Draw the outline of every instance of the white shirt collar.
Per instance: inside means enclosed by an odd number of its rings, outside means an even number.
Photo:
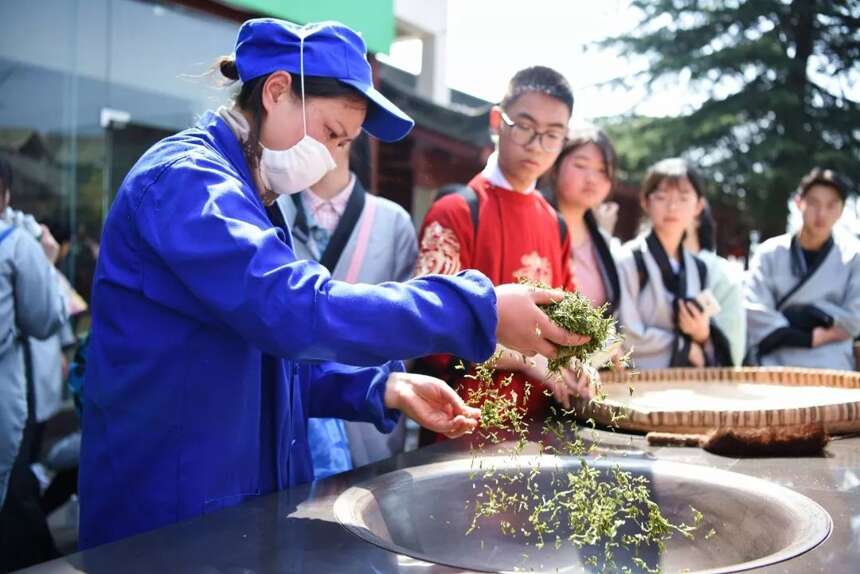
[[[488,157],[486,165],[481,174],[486,179],[494,186],[513,191],[513,187],[504,175],[498,164],[498,151],[495,151]],[[522,193],[527,194],[533,192],[536,186],[536,182],[532,182],[530,186]]]
[[[346,205],[352,193],[356,183],[356,176],[350,172],[350,178],[346,186],[334,196],[329,199],[325,199],[317,195],[313,190],[309,188],[301,195],[306,208],[314,212],[322,206],[327,204],[331,206],[339,216],[345,212]]]

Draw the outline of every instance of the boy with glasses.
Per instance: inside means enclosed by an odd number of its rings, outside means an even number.
[[[536,189],[536,182],[554,163],[564,144],[573,105],[573,96],[569,85],[562,75],[549,68],[537,66],[519,71],[511,80],[503,100],[490,112],[490,129],[497,142],[496,151],[489,157],[485,169],[468,183],[468,187],[440,198],[431,206],[420,231],[419,257],[416,271],[418,275],[434,273],[454,274],[466,268],[481,270],[497,285],[526,279],[569,290],[574,289],[570,264],[570,245],[566,230],[555,211]],[[512,383],[503,390],[507,394],[515,393],[532,418],[542,415],[549,403],[544,393],[545,383],[560,402],[568,407],[571,393],[580,391],[574,373],[566,373],[564,381],[547,380],[545,359],[539,355],[528,361],[505,351],[497,367],[497,381],[513,373]],[[465,399],[476,385],[474,380],[463,378],[464,372],[453,368],[460,362],[451,356],[435,356],[422,360],[420,368],[449,381]],[[526,394],[527,382],[532,389]]]

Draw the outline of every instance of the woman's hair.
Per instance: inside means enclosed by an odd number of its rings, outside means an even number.
[[[602,129],[592,124],[587,124],[572,129],[568,132],[568,137],[562,150],[553,165],[544,177],[544,187],[551,195],[553,200],[557,202],[557,186],[559,182],[559,173],[564,160],[572,153],[588,144],[594,144],[600,151],[610,182],[614,185],[617,162],[615,149],[607,135]]]
[[[0,201],[4,200],[3,195],[12,189],[13,177],[11,166],[8,161],[1,157],[0,158]]]
[[[665,181],[676,183],[684,179],[689,180],[699,198],[706,196],[704,178],[692,164],[681,158],[668,158],[658,162],[649,169],[644,178],[641,189],[642,196],[647,198]]]
[[[698,217],[698,224],[697,233],[700,250],[716,252],[716,223],[709,205],[706,201],[703,209]]]
[[[527,93],[534,92],[543,94],[561,101],[568,109],[572,113],[574,101],[572,90],[567,80],[559,72],[544,66],[533,66],[517,72],[510,81],[506,92],[500,104],[501,109],[505,109],[512,104],[521,96]]]
[[[801,197],[805,196],[811,187],[818,185],[826,186],[835,190],[841,198],[844,204],[848,195],[848,187],[839,175],[832,170],[815,167],[801,179],[797,192]]]
[[[249,135],[244,150],[248,163],[253,171],[258,165],[261,152],[260,141],[260,132],[263,120],[266,112],[262,102],[262,92],[266,81],[271,74],[267,74],[253,79],[242,84],[235,101],[239,108],[251,115]],[[304,76],[304,93],[306,98],[346,98],[360,102],[367,102],[366,98],[356,89],[334,78],[314,76]],[[216,61],[216,65],[222,76],[232,83],[240,80],[234,56],[223,56]],[[291,92],[297,98],[301,98],[302,88],[298,75],[293,74],[294,79],[291,83]]]

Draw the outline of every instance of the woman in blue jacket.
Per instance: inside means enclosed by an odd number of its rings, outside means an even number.
[[[352,30],[333,22],[301,27],[271,18],[247,21],[239,31],[235,57],[221,60],[221,73],[243,83],[234,109],[205,114],[195,127],[159,142],[140,159],[123,182],[106,221],[94,283],[92,340],[85,385],[80,483],[81,514],[80,545],[85,548],[201,514],[313,479],[305,430],[308,416],[368,421],[391,430],[401,410],[433,430],[457,436],[476,426],[477,412],[464,406],[440,380],[404,374],[398,360],[434,353],[452,353],[474,362],[488,358],[498,342],[528,354],[554,355],[554,344],[580,344],[584,339],[553,326],[537,306],[559,295],[512,284],[496,288],[482,275],[471,270],[454,277],[429,276],[403,284],[355,285],[334,281],[317,262],[295,259],[290,233],[273,202],[280,195],[302,191],[334,166],[330,151],[349,142],[362,129],[386,142],[401,139],[414,123],[373,88],[363,41]]]

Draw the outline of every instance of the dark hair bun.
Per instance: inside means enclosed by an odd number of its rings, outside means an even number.
[[[230,56],[223,56],[218,63],[219,69],[222,75],[227,79],[235,81],[239,80],[239,75],[235,59]]]

